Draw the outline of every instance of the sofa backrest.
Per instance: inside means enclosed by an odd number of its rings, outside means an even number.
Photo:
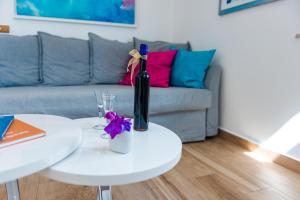
[[[125,76],[127,72],[127,68],[128,62],[130,58],[129,53],[133,48],[133,42],[128,42],[126,43],[115,40],[110,40],[106,39],[94,34],[90,33],[89,32],[90,52],[91,76],[92,76],[91,83],[94,84],[115,84],[120,82]]]
[[[85,40],[73,38],[65,38],[38,31],[38,36],[22,36],[0,35],[0,87],[27,86],[31,86],[39,84],[53,86],[66,86],[92,84],[118,84],[127,71],[127,64],[129,60],[129,51],[133,49],[133,42],[123,43],[118,41],[108,40],[100,37],[94,34],[89,33],[89,40]]]
[[[38,40],[37,36],[20,36],[0,35],[0,87],[17,86],[23,86],[36,85],[40,83],[39,70],[40,70],[39,61],[39,55],[40,57]]]
[[[89,42],[86,40],[77,39],[73,38],[65,38],[57,36],[42,32],[38,32],[38,36],[40,44],[41,52],[41,61],[42,77],[43,84],[48,85],[66,86],[73,85],[82,85],[87,84],[90,80],[89,57]]]

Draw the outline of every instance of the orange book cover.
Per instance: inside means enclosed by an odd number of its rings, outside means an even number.
[[[5,136],[1,142],[0,140],[0,148],[2,148],[16,144],[21,143],[35,139],[42,137],[43,137],[46,135],[45,131],[42,130],[24,122],[20,120],[16,119],[14,119]]]

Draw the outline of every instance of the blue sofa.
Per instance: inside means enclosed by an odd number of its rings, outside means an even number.
[[[118,62],[123,63],[129,61],[127,57],[120,59],[123,55],[128,55],[128,49],[133,48],[132,43],[121,44],[117,41],[111,41],[91,35],[89,41],[70,38],[63,38],[40,32],[37,36],[16,36],[0,35],[0,115],[9,114],[50,114],[68,117],[72,119],[97,116],[96,98],[93,91],[103,92],[108,91],[117,95],[115,111],[132,118],[134,90],[131,86],[123,86],[116,83],[126,72],[126,66],[118,66],[110,67]],[[210,136],[214,136],[218,133],[219,117],[219,90],[221,74],[221,68],[217,66],[210,66],[205,81],[207,89],[181,88],[177,87],[163,88],[151,88],[150,107],[150,121],[167,127],[179,135],[183,142],[201,141]],[[109,53],[118,56],[118,60],[108,57],[109,51],[116,51]],[[106,64],[110,59],[115,61],[110,65]],[[100,75],[95,79],[95,74]],[[99,55],[94,51],[100,51]],[[106,63],[105,67],[100,65]],[[95,70],[96,66],[100,69]],[[119,52],[121,48],[123,52]]]

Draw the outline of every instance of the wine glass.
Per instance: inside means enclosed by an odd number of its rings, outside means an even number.
[[[97,108],[99,120],[105,116],[105,112],[103,108],[104,108],[103,102],[101,97],[95,90],[94,93],[96,100],[97,104]],[[103,130],[105,126],[103,124],[99,123],[100,124],[95,125],[93,128],[97,130]]]
[[[116,97],[114,94],[104,93],[102,93],[102,97],[103,109],[105,114],[109,112],[113,112],[114,106],[114,104]]]
[[[99,93],[95,92],[95,94],[97,101],[97,105],[99,116],[100,119],[104,117],[106,113],[111,112],[113,112],[114,104],[116,97],[116,95],[112,94],[106,92],[101,95]],[[105,127],[109,122],[107,119],[105,124],[99,124],[93,127],[96,129],[99,130],[104,130]],[[105,139],[109,139],[110,138],[108,134],[104,133],[100,136]]]

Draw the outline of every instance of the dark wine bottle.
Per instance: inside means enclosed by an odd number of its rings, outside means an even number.
[[[134,129],[137,131],[144,131],[148,130],[149,118],[148,112],[149,108],[150,85],[150,77],[146,70],[147,62],[148,46],[144,44],[140,44],[140,53],[142,57],[141,56],[140,63],[140,69],[135,79],[135,87],[134,108]]]

